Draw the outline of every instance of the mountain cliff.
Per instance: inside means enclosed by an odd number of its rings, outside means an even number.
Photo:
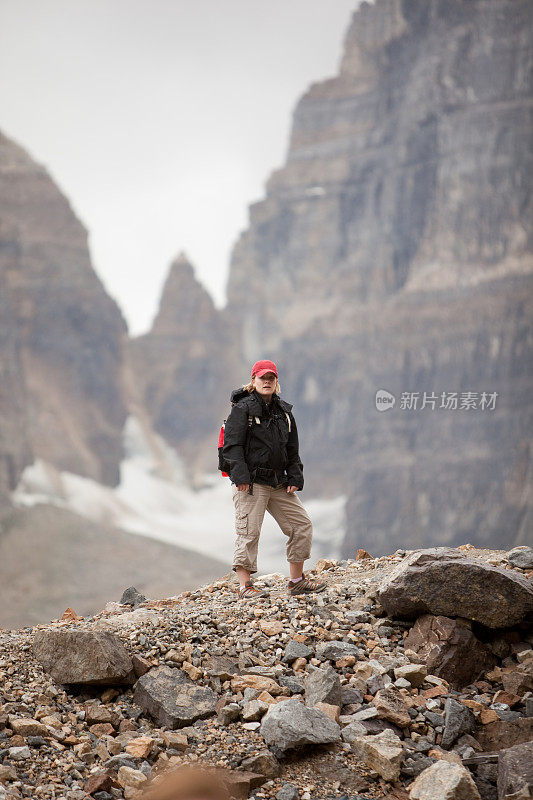
[[[122,530],[107,507],[92,521],[69,510],[67,492],[61,485],[61,474],[91,478],[85,485],[87,517],[96,511],[99,484],[117,485],[123,454],[123,434],[127,405],[136,409],[144,421],[145,408],[136,406],[135,383],[127,364],[127,331],[120,310],[108,295],[92,267],[87,244],[87,233],[49,174],[18,145],[0,133],[0,583],[3,604],[0,626],[36,622],[61,611],[68,596],[82,613],[88,613],[121,589],[126,569],[127,580],[152,594],[181,591],[215,575],[226,564],[194,551]],[[30,501],[11,495],[25,467],[35,462],[54,476],[58,496],[49,496],[41,486]],[[157,329],[163,336],[166,310],[162,308]],[[186,295],[192,304],[191,284],[186,285]],[[148,422],[145,435],[154,438]]]
[[[22,470],[31,460],[31,453],[27,431],[26,407],[22,400],[26,392],[21,367],[20,343],[13,333],[15,326],[15,315],[12,298],[8,290],[6,276],[0,268],[0,443],[0,505],[8,502],[9,490],[13,489]],[[4,258],[0,248],[0,264]]]
[[[250,207],[250,224],[235,246],[228,285],[228,314],[238,321],[243,364],[267,356],[278,362],[282,386],[295,408],[301,434],[307,489],[314,493],[348,493],[346,553],[355,545],[384,554],[392,541],[411,547],[469,539],[478,544],[524,543],[531,532],[531,383],[526,365],[531,361],[532,276],[531,53],[530,3],[523,0],[425,2],[421,0],[377,0],[372,6],[364,2],[352,17],[338,76],[311,86],[296,106],[286,164],[268,179],[265,198]],[[375,394],[382,388],[395,395],[396,405],[383,414],[376,411]],[[419,393],[416,409],[401,402],[403,394]],[[457,393],[458,408],[445,407],[450,393]],[[482,393],[493,395],[494,407],[483,406]]]
[[[39,457],[62,469],[88,476],[107,484],[116,484],[121,456],[121,435],[126,413],[122,379],[122,348],[127,329],[118,307],[106,293],[91,264],[87,243],[87,232],[76,217],[67,200],[44,169],[14,142],[0,133],[0,390],[0,434],[1,440],[0,493],[13,489],[24,466]]]
[[[181,452],[193,482],[217,467],[213,438],[227,410],[229,391],[245,379],[254,360],[268,356],[279,364],[282,393],[294,404],[309,496],[348,496],[345,553],[359,546],[378,554],[390,551],[391,541],[407,547],[468,541],[488,546],[526,542],[532,528],[531,361],[532,276],[531,195],[531,3],[527,0],[437,0],[378,0],[360,5],[348,29],[338,75],[311,86],[296,105],[286,163],[267,181],[265,198],[250,207],[250,220],[232,252],[227,307],[218,311],[183,254],[172,264],[152,331],[127,343],[124,320],[91,267],[85,230],[45,170],[5,136],[0,141],[0,498],[16,485],[23,467],[37,457],[59,468],[114,485],[118,480],[126,406]],[[376,392],[384,389],[396,398],[385,413],[377,410]]]

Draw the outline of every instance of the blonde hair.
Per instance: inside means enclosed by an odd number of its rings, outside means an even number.
[[[249,394],[256,388],[254,382],[255,376],[253,376],[251,382],[241,387],[244,390],[248,391]],[[281,389],[278,378],[276,376],[276,384],[274,390],[274,394],[281,395]]]

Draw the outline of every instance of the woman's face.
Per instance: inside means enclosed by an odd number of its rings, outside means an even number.
[[[260,377],[254,375],[254,384],[257,391],[266,399],[271,398],[274,392],[276,384],[276,375],[272,372],[268,372]]]

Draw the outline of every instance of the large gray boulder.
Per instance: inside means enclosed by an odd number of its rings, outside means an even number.
[[[333,641],[321,642],[317,645],[316,652],[316,657],[321,660],[326,661],[324,660],[336,661],[346,656],[353,656],[357,659],[359,655],[358,647],[354,644],[340,640],[331,640]]]
[[[306,645],[291,638],[285,648],[284,654],[282,659],[284,663],[291,664],[298,658],[310,658],[313,654],[313,650]]]
[[[522,575],[483,562],[454,549],[442,547],[415,551],[405,558],[390,574],[378,588],[377,596],[387,613],[392,617],[412,618],[424,613],[454,617],[463,617],[478,621],[491,628],[509,627],[531,618],[533,611],[533,585]]]
[[[123,605],[128,605],[132,606],[136,608],[146,602],[147,602],[146,596],[139,592],[135,587],[132,586],[125,589],[121,597],[120,604]]]
[[[338,741],[341,734],[340,726],[320,710],[306,706],[299,700],[295,698],[272,705],[262,721],[259,731],[276,757],[281,757],[288,751],[299,749],[308,745],[317,745],[331,743]]]
[[[469,708],[462,703],[452,698],[448,698],[445,703],[445,722],[441,745],[442,749],[449,749],[460,736],[465,733],[470,733],[474,731],[476,726],[476,720],[474,715]]]
[[[174,729],[190,725],[195,721],[215,714],[218,695],[208,687],[199,686],[193,681],[180,669],[164,665],[151,670],[140,678],[135,685],[134,702],[150,715],[161,726]]]
[[[307,676],[304,681],[305,689],[305,699],[307,705],[313,706],[321,702],[341,707],[341,686],[339,676],[335,669],[328,664],[326,668],[320,669],[316,669]]]
[[[58,684],[71,685],[132,685],[136,679],[133,663],[119,636],[107,631],[89,631],[76,628],[39,629],[35,634],[33,640],[33,654],[43,667]]]
[[[528,569],[533,569],[533,548],[529,546],[518,546],[507,552],[506,557],[508,562],[512,565],[519,568],[527,570]]]

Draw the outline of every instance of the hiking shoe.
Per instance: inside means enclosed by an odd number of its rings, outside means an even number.
[[[296,583],[288,582],[288,594],[293,595],[323,591],[326,587],[326,583],[316,580],[312,580],[302,573],[302,578]]]
[[[268,592],[264,590],[256,588],[253,584],[252,581],[248,581],[244,586],[239,589],[238,594],[238,599],[244,599],[248,600],[258,598],[263,598],[268,597]]]

